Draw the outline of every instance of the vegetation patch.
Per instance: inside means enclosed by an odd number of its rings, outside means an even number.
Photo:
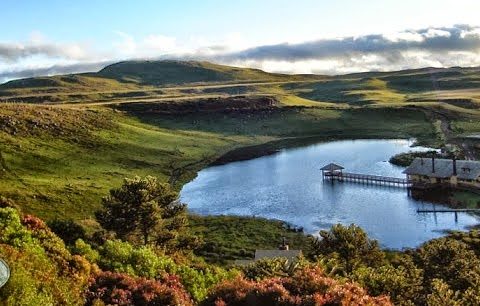
[[[480,194],[472,192],[466,191],[454,191],[451,196],[452,200],[451,201],[458,204],[455,206],[459,206],[467,208],[480,208]]]
[[[434,156],[436,157],[438,153],[434,150],[430,151],[412,152],[404,153],[400,153],[393,156],[389,159],[390,163],[398,166],[405,167],[409,166],[412,163],[415,158],[428,158]]]
[[[204,242],[202,246],[195,251],[196,254],[205,258],[210,262],[225,264],[237,259],[252,259],[256,249],[276,249],[281,244],[282,238],[286,238],[292,249],[308,249],[309,242],[311,237],[305,235],[301,229],[292,226],[282,221],[268,220],[263,218],[253,217],[225,216],[201,216],[191,215],[189,218],[190,228],[193,234],[202,238]]]

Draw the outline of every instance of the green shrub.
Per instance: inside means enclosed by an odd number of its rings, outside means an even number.
[[[72,247],[71,246],[72,253],[80,255],[87,259],[89,262],[94,263],[98,263],[100,256],[98,251],[92,248],[92,246],[84,241],[83,239],[77,239]]]
[[[99,249],[100,257],[99,264],[102,269],[116,272],[125,273],[134,276],[139,276],[151,278],[158,278],[165,274],[176,275],[189,293],[197,302],[205,298],[209,289],[218,283],[226,279],[230,279],[239,274],[236,270],[227,271],[223,269],[211,266],[200,268],[194,268],[187,265],[177,264],[168,256],[157,254],[151,247],[147,246],[135,247],[129,243],[118,240],[109,240]]]
[[[174,261],[168,257],[157,255],[153,249],[147,246],[136,247],[129,243],[118,240],[109,240],[99,249],[100,257],[99,264],[102,269],[116,272],[125,273],[134,276],[153,278],[164,272],[172,270],[175,265]]]
[[[150,244],[164,247],[168,251],[176,249],[178,242],[177,238],[184,228],[187,223],[186,214],[186,206],[178,201],[178,193],[167,183],[160,183],[157,178],[150,176],[143,178],[137,177],[130,179],[124,179],[123,185],[119,188],[111,189],[109,196],[102,198],[102,210],[96,212],[96,216],[97,220],[104,229],[115,232],[118,238],[145,245]]]

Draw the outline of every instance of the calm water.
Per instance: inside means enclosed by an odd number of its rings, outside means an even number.
[[[365,229],[371,237],[379,240],[382,246],[392,248],[414,247],[427,240],[442,236],[442,231],[450,229],[461,230],[478,222],[475,217],[464,213],[458,214],[457,222],[452,213],[426,214],[419,214],[415,211],[419,208],[431,208],[433,204],[416,201],[408,197],[405,189],[349,183],[339,183],[323,182],[319,168],[333,161],[345,167],[345,171],[399,177],[405,177],[402,173],[403,168],[392,165],[387,161],[392,155],[411,150],[408,140],[349,140],[323,143],[300,148],[284,150],[274,155],[212,167],[200,171],[197,178],[185,185],[181,192],[181,200],[187,204],[192,212],[204,215],[235,215],[258,216],[283,220],[304,228],[306,232],[315,234],[321,229],[328,229],[335,223],[349,224],[354,223]]]

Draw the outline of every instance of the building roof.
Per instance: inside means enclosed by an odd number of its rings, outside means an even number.
[[[423,175],[431,177],[442,178],[448,178],[453,176],[453,160],[449,159],[434,159],[434,165],[435,171],[433,172],[432,162],[432,158],[415,158],[409,167],[402,172],[409,175]],[[480,175],[480,161],[456,160],[457,175],[458,179],[469,179],[473,180],[477,179]]]
[[[256,250],[255,255],[255,260],[265,259],[272,258],[285,258],[289,260],[290,261],[295,260],[302,254],[302,250],[283,250],[273,249],[271,250]]]
[[[341,170],[345,168],[341,166],[334,163],[331,163],[321,168],[320,169],[320,170],[327,171],[332,171]]]

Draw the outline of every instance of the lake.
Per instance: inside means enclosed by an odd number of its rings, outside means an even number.
[[[331,162],[342,165],[346,171],[351,172],[398,177],[404,177],[403,168],[388,163],[389,158],[398,153],[423,150],[428,148],[410,148],[412,141],[406,140],[342,140],[283,150],[275,154],[254,159],[210,167],[200,171],[195,179],[184,186],[181,192],[181,200],[188,205],[189,211],[202,215],[231,215],[254,216],[283,220],[296,226],[303,227],[306,233],[317,234],[320,229],[328,229],[333,225],[339,223],[347,225],[353,223],[359,225],[373,238],[378,240],[383,247],[398,249],[406,247],[415,247],[428,240],[442,236],[445,230],[463,230],[478,223],[478,219],[466,213],[459,213],[456,221],[453,213],[423,214],[416,213],[418,208],[432,208],[434,204],[414,200],[407,195],[407,190],[402,188],[335,182],[323,181],[319,168]],[[437,209],[444,206],[436,204]]]

